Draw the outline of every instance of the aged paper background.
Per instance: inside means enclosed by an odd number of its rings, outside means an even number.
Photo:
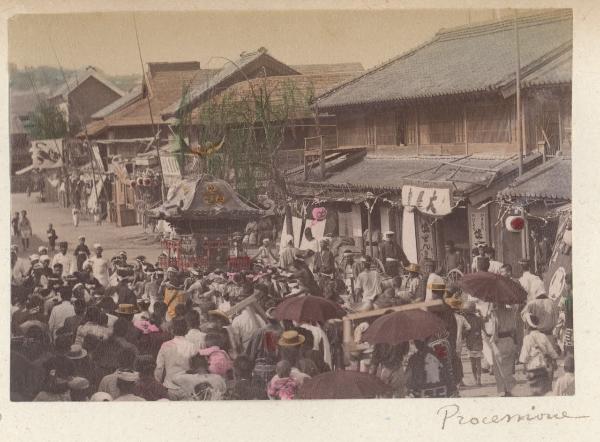
[[[338,1],[334,4],[323,1],[228,1],[148,1],[3,0],[0,4],[1,26],[0,55],[4,68],[0,70],[0,89],[2,93],[0,124],[4,170],[0,175],[0,203],[2,207],[0,245],[2,264],[2,330],[0,337],[0,441],[70,440],[252,440],[285,442],[289,440],[435,440],[452,437],[461,440],[598,440],[600,418],[597,345],[600,340],[599,327],[600,309],[596,299],[600,284],[600,260],[596,244],[600,229],[598,164],[600,160],[600,107],[600,2],[593,0],[552,1],[548,0],[508,1],[443,0],[381,1]],[[6,60],[6,20],[14,14],[27,13],[85,12],[117,10],[266,9],[348,9],[437,8],[573,7],[574,12],[573,139],[574,152],[573,197],[574,212],[575,316],[577,341],[576,358],[577,395],[573,397],[531,398],[491,398],[440,400],[302,401],[179,403],[91,403],[80,405],[69,403],[12,403],[8,402],[9,380],[9,223],[10,203],[8,163],[8,74]],[[462,415],[469,418],[511,413],[566,413],[572,416],[587,415],[588,419],[568,419],[494,424],[460,425],[454,420],[442,431],[438,408],[453,403],[459,404]]]

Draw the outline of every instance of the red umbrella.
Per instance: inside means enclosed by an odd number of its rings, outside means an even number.
[[[337,370],[330,372],[326,372],[309,379],[305,379],[299,390],[298,397],[301,399],[349,399],[372,398],[380,397],[390,393],[392,389],[375,376],[365,373],[354,371]]]
[[[460,281],[460,285],[464,292],[484,301],[501,304],[519,304],[525,302],[527,298],[527,293],[521,285],[512,279],[490,272],[481,271],[465,275]]]
[[[361,338],[370,344],[381,344],[385,343],[394,345],[413,340],[421,340],[439,334],[444,334],[446,329],[443,321],[431,312],[417,309],[417,310],[400,311],[383,315],[370,325]]]
[[[346,313],[338,304],[324,298],[310,295],[299,295],[285,300],[278,305],[275,310],[274,315],[278,320],[292,320],[298,322],[308,322],[315,321],[324,322],[330,319],[343,317]]]

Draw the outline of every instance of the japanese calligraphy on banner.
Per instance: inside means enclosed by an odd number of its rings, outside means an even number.
[[[421,212],[430,215],[437,216],[441,216],[450,214],[452,210],[451,199],[451,192],[449,188],[435,188],[421,187],[410,185],[404,185],[402,188],[402,205],[406,207],[415,207]]]
[[[484,242],[489,244],[488,213],[488,208],[478,209],[469,208],[469,232],[471,245],[474,246],[479,243]]]
[[[417,229],[416,233],[417,237],[418,259],[420,263],[425,259],[436,259],[435,234],[435,228],[430,219],[426,217],[417,215],[416,217],[417,223]]]

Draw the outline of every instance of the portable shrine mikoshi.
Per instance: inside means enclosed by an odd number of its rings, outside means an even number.
[[[171,238],[162,241],[163,257],[159,260],[162,267],[174,266],[181,270],[193,267],[209,270],[220,268],[235,271],[249,268],[251,264],[250,259],[243,250],[241,233],[248,221],[259,218],[263,212],[246,204],[227,182],[208,175],[203,175],[198,178],[181,180],[170,187],[166,200],[161,206],[149,211],[149,217],[168,222],[172,228],[174,233]]]

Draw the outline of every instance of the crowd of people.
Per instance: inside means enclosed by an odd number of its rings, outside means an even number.
[[[529,272],[528,262],[522,261],[523,276],[518,280],[529,295],[526,305],[509,306],[484,303],[461,292],[460,287],[447,279],[450,271],[465,265],[451,243],[447,243],[446,256],[440,263],[426,259],[422,264],[410,263],[394,239],[394,232],[387,232],[377,258],[343,249],[338,259],[328,238],[317,242],[309,230],[303,251],[294,246],[291,236],[278,252],[265,237],[250,270],[228,273],[222,269],[213,270],[164,268],[140,255],[131,261],[125,250],[107,260],[100,244],[93,244],[91,251],[82,235],[72,253],[67,242],[59,242],[56,254],[52,241],[26,260],[18,257],[18,245],[11,246],[12,292],[11,398],[22,401],[92,401],[296,399],[304,381],[330,370],[353,370],[369,372],[390,386],[391,397],[423,396],[434,385],[446,384],[448,393],[456,394],[465,386],[461,357],[465,344],[473,375],[473,385],[481,385],[481,372],[494,373],[499,394],[510,396],[515,383],[514,374],[518,363],[526,371],[532,394],[545,395],[554,387],[554,394],[574,394],[572,346],[572,293],[570,279],[567,293],[559,305],[547,297],[539,277]],[[435,313],[445,322],[452,369],[448,371],[426,341],[362,346],[345,359],[340,321],[327,322],[279,320],[275,314],[277,306],[287,298],[306,294],[327,298],[352,313],[438,299],[443,300],[444,309]],[[482,244],[473,260],[476,272],[495,271],[512,279],[512,268],[493,260],[493,250]],[[562,353],[568,354],[564,361],[565,375],[555,380],[556,361]],[[361,345],[361,335],[369,326],[369,321],[357,325],[353,337]],[[560,336],[555,332],[561,327],[568,332]],[[564,319],[559,321],[559,309]]]

